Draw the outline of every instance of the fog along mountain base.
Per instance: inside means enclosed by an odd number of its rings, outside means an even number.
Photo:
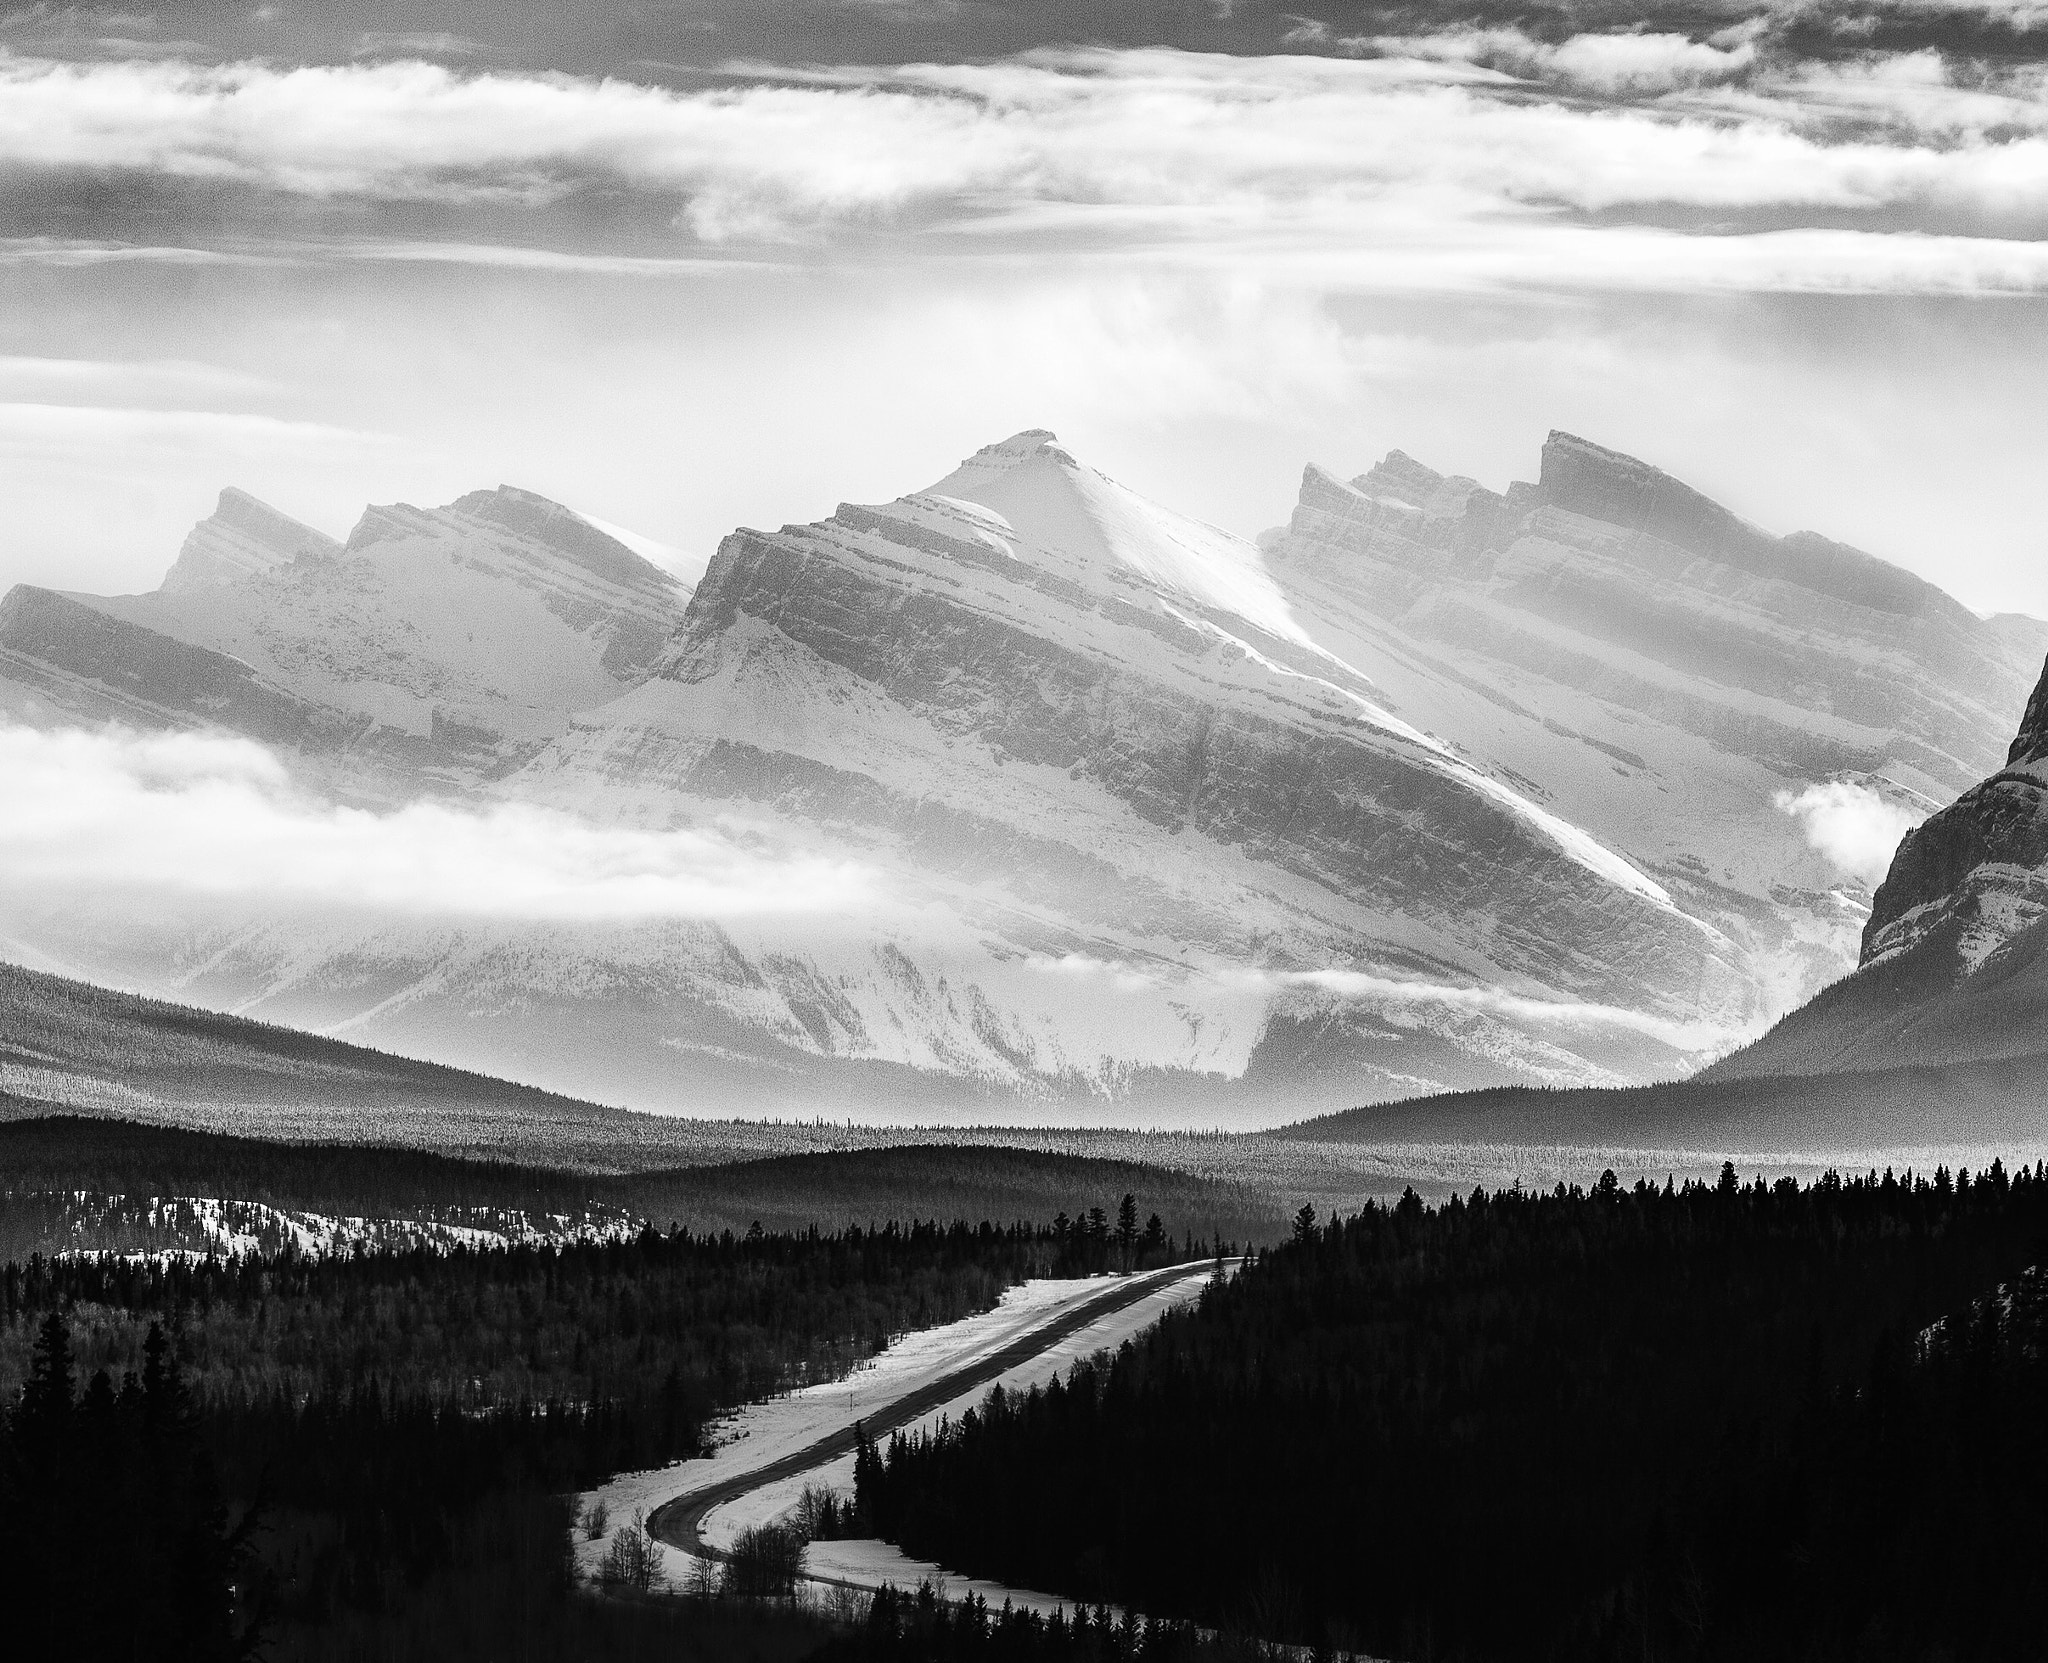
[[[1855,972],[1826,988],[1758,1039],[1684,1081],[1627,1089],[1546,1091],[1517,1088],[1450,1094],[1319,1117],[1289,1131],[1312,1142],[1491,1144],[1721,1149],[1878,1165],[1895,1156],[2030,1154],[2048,1149],[2048,950],[2048,668],[2043,671],[2000,769],[1902,838],[1875,898]]]
[[[1782,805],[1823,784],[1907,818],[1938,808],[1993,767],[2048,640],[2036,620],[1978,617],[1908,573],[1810,534],[1774,539],[1651,467],[1562,433],[1545,443],[1538,481],[1496,493],[1394,454],[1349,484],[1311,467],[1290,525],[1251,544],[1158,507],[1031,431],[984,449],[927,490],[810,525],[729,536],[693,589],[572,512],[508,487],[433,510],[373,508],[341,544],[229,491],[155,594],[109,598],[18,588],[0,605],[0,698],[18,723],[227,729],[270,745],[305,788],[351,804],[525,805],[620,829],[710,828],[765,859],[825,860],[863,886],[858,911],[621,921],[446,918],[231,893],[189,903],[45,885],[6,896],[13,956],[120,985],[310,1028],[592,1099],[703,1113],[1253,1125],[1447,1088],[1616,1085],[1668,1077],[1728,1049],[1852,966],[1870,895]]]

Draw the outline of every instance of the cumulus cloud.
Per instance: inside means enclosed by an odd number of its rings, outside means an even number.
[[[379,813],[326,803],[299,791],[276,756],[249,740],[215,735],[46,731],[0,726],[0,885],[39,896],[69,890],[427,917],[591,921],[827,914],[873,907],[879,891],[867,870],[838,859],[779,849],[717,827],[655,832],[595,826],[559,813],[518,805],[473,809],[425,803]]]
[[[1800,821],[1809,845],[1845,875],[1873,888],[1883,881],[1900,839],[1926,816],[1914,808],[1890,799],[1874,788],[1858,781],[1838,780],[1809,785],[1797,793],[1782,791],[1773,796],[1774,807]]]

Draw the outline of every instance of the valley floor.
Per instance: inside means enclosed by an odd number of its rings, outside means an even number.
[[[1025,1390],[1149,1328],[1163,1312],[1196,1298],[1215,1274],[1214,1265],[1195,1264],[1142,1276],[1029,1281],[1010,1290],[996,1308],[959,1321],[907,1334],[846,1377],[741,1408],[721,1426],[711,1455],[647,1471],[620,1474],[576,1499],[579,1519],[601,1506],[614,1533],[645,1512],[669,1588],[691,1587],[701,1557],[722,1557],[742,1531],[783,1518],[811,1486],[851,1494],[855,1472],[850,1437],[857,1424],[879,1439],[890,1431],[927,1431],[977,1405],[992,1387]],[[950,1575],[941,1565],[911,1558],[884,1541],[814,1541],[806,1551],[805,1575],[817,1582],[864,1590],[934,1581],[958,1598],[977,1593],[991,1603],[1047,1612],[1071,1607],[1058,1596]],[[580,1576],[595,1580],[609,1540],[579,1534],[575,1553]],[[732,1494],[733,1485],[757,1475],[761,1481]]]

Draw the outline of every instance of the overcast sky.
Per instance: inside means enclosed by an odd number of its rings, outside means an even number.
[[[1830,6],[1296,7],[1227,0],[1005,4],[960,0],[636,4],[35,6],[0,15],[0,578],[95,589],[149,588],[223,484],[237,484],[339,535],[367,501],[441,502],[500,480],[533,488],[702,559],[733,524],[797,521],[927,484],[984,442],[1035,425],[1146,493],[1248,535],[1285,518],[1305,460],[1354,474],[1391,447],[1497,486],[1533,474],[1543,433],[1560,426],[1659,463],[1775,531],[1814,528],[1920,570],[1981,609],[2048,612],[2048,399],[2048,0]]]

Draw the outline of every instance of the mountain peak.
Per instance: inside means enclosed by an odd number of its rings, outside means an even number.
[[[1305,640],[1255,546],[1229,533],[1166,508],[1077,459],[1048,429],[1030,429],[976,452],[949,475],[917,496],[971,504],[998,517],[1019,557],[1089,586],[1137,579],[1147,587],[1232,612],[1275,637]]]
[[[676,579],[573,510],[535,492],[503,484],[493,489],[473,491],[440,508],[427,511],[404,503],[368,506],[350,535],[347,548],[356,553],[382,542],[408,538],[474,540],[478,553],[516,558],[516,546],[497,541],[502,534],[540,546],[588,574],[614,586],[665,599],[676,595]]]
[[[1561,430],[1552,430],[1543,447],[1539,492],[1548,504],[1633,531],[1765,578],[1786,582],[1851,605],[1907,618],[1946,613],[1960,622],[1961,605],[1932,584],[1880,558],[1809,532],[1775,537],[1653,465]]]
[[[1051,430],[1034,428],[1021,431],[1003,440],[985,446],[961,462],[949,475],[919,494],[977,500],[976,491],[1018,469],[1042,461],[1071,468],[1080,466]]]
[[[1719,540],[1738,530],[1763,536],[1715,503],[1649,463],[1560,429],[1549,432],[1542,449],[1539,484],[1547,499],[1559,506],[1613,523],[1651,532],[1678,543],[1705,535]]]
[[[1389,498],[1421,508],[1432,499],[1445,482],[1444,476],[1397,449],[1391,451],[1370,469],[1351,482],[1354,488],[1376,497]]]
[[[596,576],[625,587],[640,587],[652,582],[663,588],[673,587],[672,580],[657,567],[571,509],[537,493],[503,483],[494,490],[473,491],[449,505],[448,511],[547,545]]]
[[[308,553],[333,554],[341,544],[235,486],[221,490],[214,513],[193,527],[162,584],[164,592],[179,593],[232,584],[258,576]]]

